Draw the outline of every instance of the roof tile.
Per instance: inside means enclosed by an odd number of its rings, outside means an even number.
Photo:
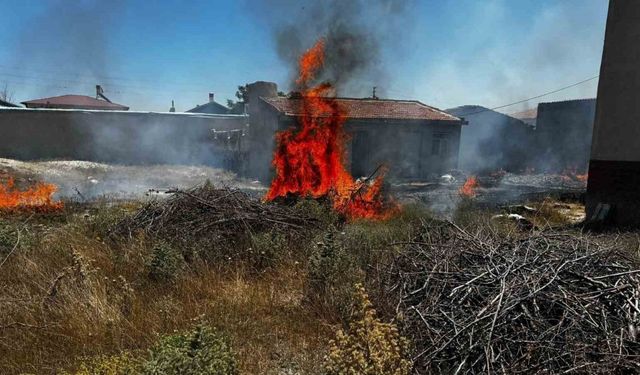
[[[22,102],[26,106],[30,108],[51,108],[74,109],[86,109],[109,110],[128,110],[128,107],[118,104],[105,101],[82,95],[64,95],[60,96],[45,98]]]
[[[343,98],[334,98],[347,112],[349,118],[360,119],[377,119],[422,120],[457,121],[461,121],[460,119],[436,108],[426,105],[418,101],[408,100],[372,99]],[[289,116],[298,116],[302,115],[302,98],[276,97],[272,98],[261,98],[267,103],[274,107],[278,111]]]

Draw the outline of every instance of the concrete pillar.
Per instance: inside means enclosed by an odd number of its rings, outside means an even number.
[[[268,184],[271,179],[271,162],[275,146],[275,133],[278,128],[278,120],[277,116],[269,106],[263,102],[261,98],[277,97],[277,84],[270,82],[258,81],[247,85],[247,112],[249,116],[248,149],[246,171],[247,177],[257,179],[264,183]]]
[[[604,50],[601,68],[590,161],[587,194],[587,219],[593,221],[608,220],[617,225],[624,226],[631,225],[636,226],[640,225],[640,0],[611,0],[606,28]]]

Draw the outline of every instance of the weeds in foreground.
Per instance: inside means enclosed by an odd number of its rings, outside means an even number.
[[[409,341],[400,335],[396,326],[390,323],[383,323],[378,319],[363,285],[359,284],[355,286],[354,299],[354,308],[347,331],[338,330],[335,340],[331,340],[329,354],[326,360],[325,369],[327,375],[355,374],[370,375],[386,374],[391,375],[408,375],[413,365],[409,357]]]
[[[73,372],[62,371],[62,375],[234,375],[238,373],[236,360],[230,346],[228,338],[206,325],[199,325],[194,329],[186,333],[163,336],[150,350],[147,355],[135,355],[130,352],[125,352],[112,356],[100,356],[83,360],[78,369]]]

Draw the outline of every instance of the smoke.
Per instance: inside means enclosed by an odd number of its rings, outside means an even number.
[[[519,120],[491,110],[481,106],[469,105],[445,110],[453,115],[463,117],[468,121],[468,125],[464,126],[461,133],[459,167],[466,172],[483,174],[501,169],[510,172],[521,172],[535,165],[533,160],[539,152],[535,143],[535,133],[531,127]]]
[[[297,59],[321,37],[325,40],[325,64],[317,80],[328,81],[336,85],[341,95],[356,96],[370,96],[373,85],[380,87],[378,94],[384,94],[384,88],[389,86],[391,74],[387,71],[385,62],[390,55],[400,57],[407,50],[402,35],[410,32],[415,21],[415,13],[410,12],[416,3],[412,0],[376,0],[372,1],[358,0],[299,1],[287,0],[272,2],[266,6],[261,2],[250,0],[246,2],[258,21],[265,22],[272,33],[276,51],[280,59],[291,68],[289,88],[296,88],[292,83],[297,72]]]
[[[432,59],[427,59],[415,73],[414,91],[419,98],[430,104],[443,108],[472,104],[494,107],[536,96],[596,75],[599,71],[608,2],[599,0],[568,0],[560,2],[533,2],[516,6],[512,1],[496,0],[482,2],[461,0],[447,4],[442,11],[445,18],[451,20],[442,45],[457,46],[454,50],[433,50]],[[596,96],[597,79],[579,86],[544,97],[543,102]],[[511,113],[534,107],[539,99],[530,102],[505,108],[500,111]],[[521,16],[524,9],[531,14],[525,17]]]
[[[39,84],[38,77],[47,76],[48,85],[29,88],[31,95],[45,91],[49,93],[58,92],[63,88],[67,91],[78,90],[85,92],[110,73],[118,63],[111,49],[110,41],[117,30],[126,6],[126,0],[100,1],[76,1],[54,0],[42,3],[43,9],[18,36],[17,49],[14,53],[14,70],[18,70],[31,82]]]

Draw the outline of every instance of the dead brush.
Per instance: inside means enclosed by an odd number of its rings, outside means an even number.
[[[395,294],[396,311],[404,323],[404,331],[412,340],[415,347],[414,368],[419,373],[445,373],[468,374],[500,372],[505,373],[631,373],[640,370],[638,332],[640,325],[640,272],[635,261],[621,249],[616,241],[603,242],[595,237],[577,232],[548,230],[512,236],[501,236],[490,230],[480,230],[472,233],[450,222],[426,224],[422,233],[408,243],[404,251],[388,269],[388,291]]]
[[[264,233],[280,233],[277,242],[292,242],[319,226],[318,220],[295,207],[277,204],[268,204],[239,190],[226,187],[218,188],[208,184],[188,190],[173,190],[168,192],[173,196],[164,201],[152,201],[144,206],[134,214],[126,217],[110,229],[109,236],[114,243],[135,238],[141,233],[150,238],[166,242],[181,249],[187,261],[196,254],[205,259],[216,261],[243,260],[250,259],[258,269],[268,264],[260,248],[256,254],[251,253],[257,240],[266,238]]]

